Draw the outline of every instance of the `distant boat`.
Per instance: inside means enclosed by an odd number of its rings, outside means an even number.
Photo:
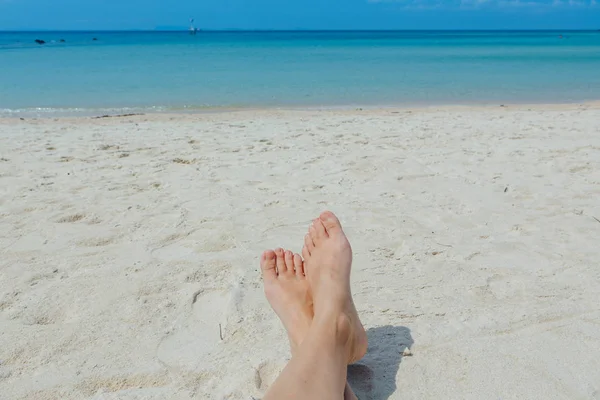
[[[189,29],[190,35],[196,35],[196,34],[198,30],[194,25],[194,20],[192,17],[190,20],[190,27]]]

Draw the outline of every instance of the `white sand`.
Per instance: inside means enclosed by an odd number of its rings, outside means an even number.
[[[338,212],[355,250],[353,293],[371,342],[367,357],[348,372],[350,381],[362,399],[600,399],[600,221],[600,178],[600,108],[592,105],[559,106],[346,111],[251,111],[186,116],[160,115],[102,119],[0,120],[0,399],[260,399],[289,356],[285,333],[263,296],[257,261],[262,249],[282,246],[298,251],[310,220],[325,208]],[[413,357],[400,357],[406,345],[412,347]]]

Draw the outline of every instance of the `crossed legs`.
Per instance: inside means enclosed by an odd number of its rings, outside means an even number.
[[[346,381],[347,365],[363,357],[367,348],[367,338],[353,302],[350,289],[350,276],[352,261],[352,250],[339,221],[333,213],[325,212],[313,221],[305,238],[302,257],[280,249],[264,252],[261,258],[261,264],[266,296],[287,330],[293,357],[267,393],[265,400],[278,399],[340,399],[343,393],[344,399],[356,399]]]

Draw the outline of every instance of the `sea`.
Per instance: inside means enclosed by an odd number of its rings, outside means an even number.
[[[193,35],[188,32],[107,32],[0,32],[0,115],[65,115],[136,112],[178,112],[246,108],[392,107],[397,106],[494,104],[515,103],[575,103],[600,99],[600,31],[250,31],[200,31]]]

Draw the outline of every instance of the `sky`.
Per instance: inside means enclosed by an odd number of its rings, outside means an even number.
[[[0,0],[0,30],[100,30],[161,29],[186,28],[189,18],[194,17],[199,28],[208,30],[231,29],[450,29],[600,29],[600,0]]]

